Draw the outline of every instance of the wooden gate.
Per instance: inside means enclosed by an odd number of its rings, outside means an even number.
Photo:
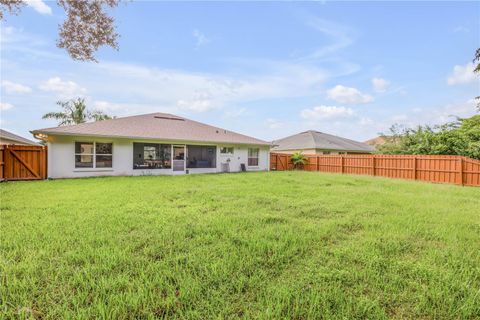
[[[6,145],[0,145],[0,181],[19,180],[41,180],[47,178],[47,147],[41,146]]]

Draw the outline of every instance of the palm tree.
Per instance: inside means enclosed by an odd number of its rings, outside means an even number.
[[[291,160],[294,166],[294,169],[299,169],[297,168],[301,165],[304,165],[307,161],[307,159],[303,153],[301,152],[297,152],[291,155]]]
[[[112,117],[100,111],[88,111],[86,108],[85,99],[80,98],[64,101],[57,101],[57,105],[58,105],[64,110],[60,112],[50,112],[44,115],[43,115],[42,119],[54,119],[59,121],[59,126],[77,124],[83,123],[89,120],[99,121],[103,120],[112,119]]]

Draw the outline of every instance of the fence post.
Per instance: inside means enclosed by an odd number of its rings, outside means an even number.
[[[5,155],[4,146],[0,145],[0,181],[3,181],[4,179],[5,157]]]
[[[49,178],[48,177],[48,145],[44,147],[45,157],[44,157],[45,173],[45,179]]]
[[[10,167],[11,169],[10,162],[11,162],[10,158],[11,156],[9,150],[9,145],[5,145],[4,148],[4,168],[3,166],[4,173],[3,171],[4,176],[3,177],[5,181],[9,181],[8,180],[11,175],[10,174]]]
[[[459,170],[460,178],[460,182],[462,186],[464,185],[463,168],[463,157],[460,157],[459,159],[460,165]]]
[[[414,157],[413,172],[414,180],[417,180],[417,158],[416,156]]]
[[[42,161],[42,178],[45,179],[47,178],[47,166],[46,162],[47,156],[47,147],[43,147],[42,150],[41,157]]]
[[[341,172],[343,175],[344,171],[344,157],[342,154],[341,159]]]
[[[372,175],[375,176],[376,174],[375,170],[376,168],[376,159],[374,154],[372,157],[372,171],[373,171]]]
[[[319,171],[320,165],[319,164],[320,158],[318,155],[316,158],[317,163],[316,161],[316,171],[319,172],[320,170]]]

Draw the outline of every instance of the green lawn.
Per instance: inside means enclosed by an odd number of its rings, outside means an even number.
[[[440,185],[370,177],[300,172],[273,172],[237,174],[197,175],[169,177],[123,177],[8,183],[1,184],[1,302],[0,318],[36,317],[45,319],[92,318],[116,319],[163,318],[207,319],[212,318],[308,319],[317,318],[390,318],[467,319],[480,318],[480,188]]]

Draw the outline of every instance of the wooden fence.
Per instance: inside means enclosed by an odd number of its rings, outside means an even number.
[[[47,147],[39,146],[9,145],[0,145],[0,181],[17,180],[41,180],[47,178]]]
[[[439,155],[318,155],[306,155],[307,159],[307,163],[299,168],[306,171],[314,171],[353,174],[361,174],[394,178],[399,178],[426,181],[438,183],[449,183],[461,185],[476,186],[480,186],[480,161],[461,156]],[[293,165],[290,160],[291,154],[271,153],[270,158],[270,169],[280,171],[293,169]]]

